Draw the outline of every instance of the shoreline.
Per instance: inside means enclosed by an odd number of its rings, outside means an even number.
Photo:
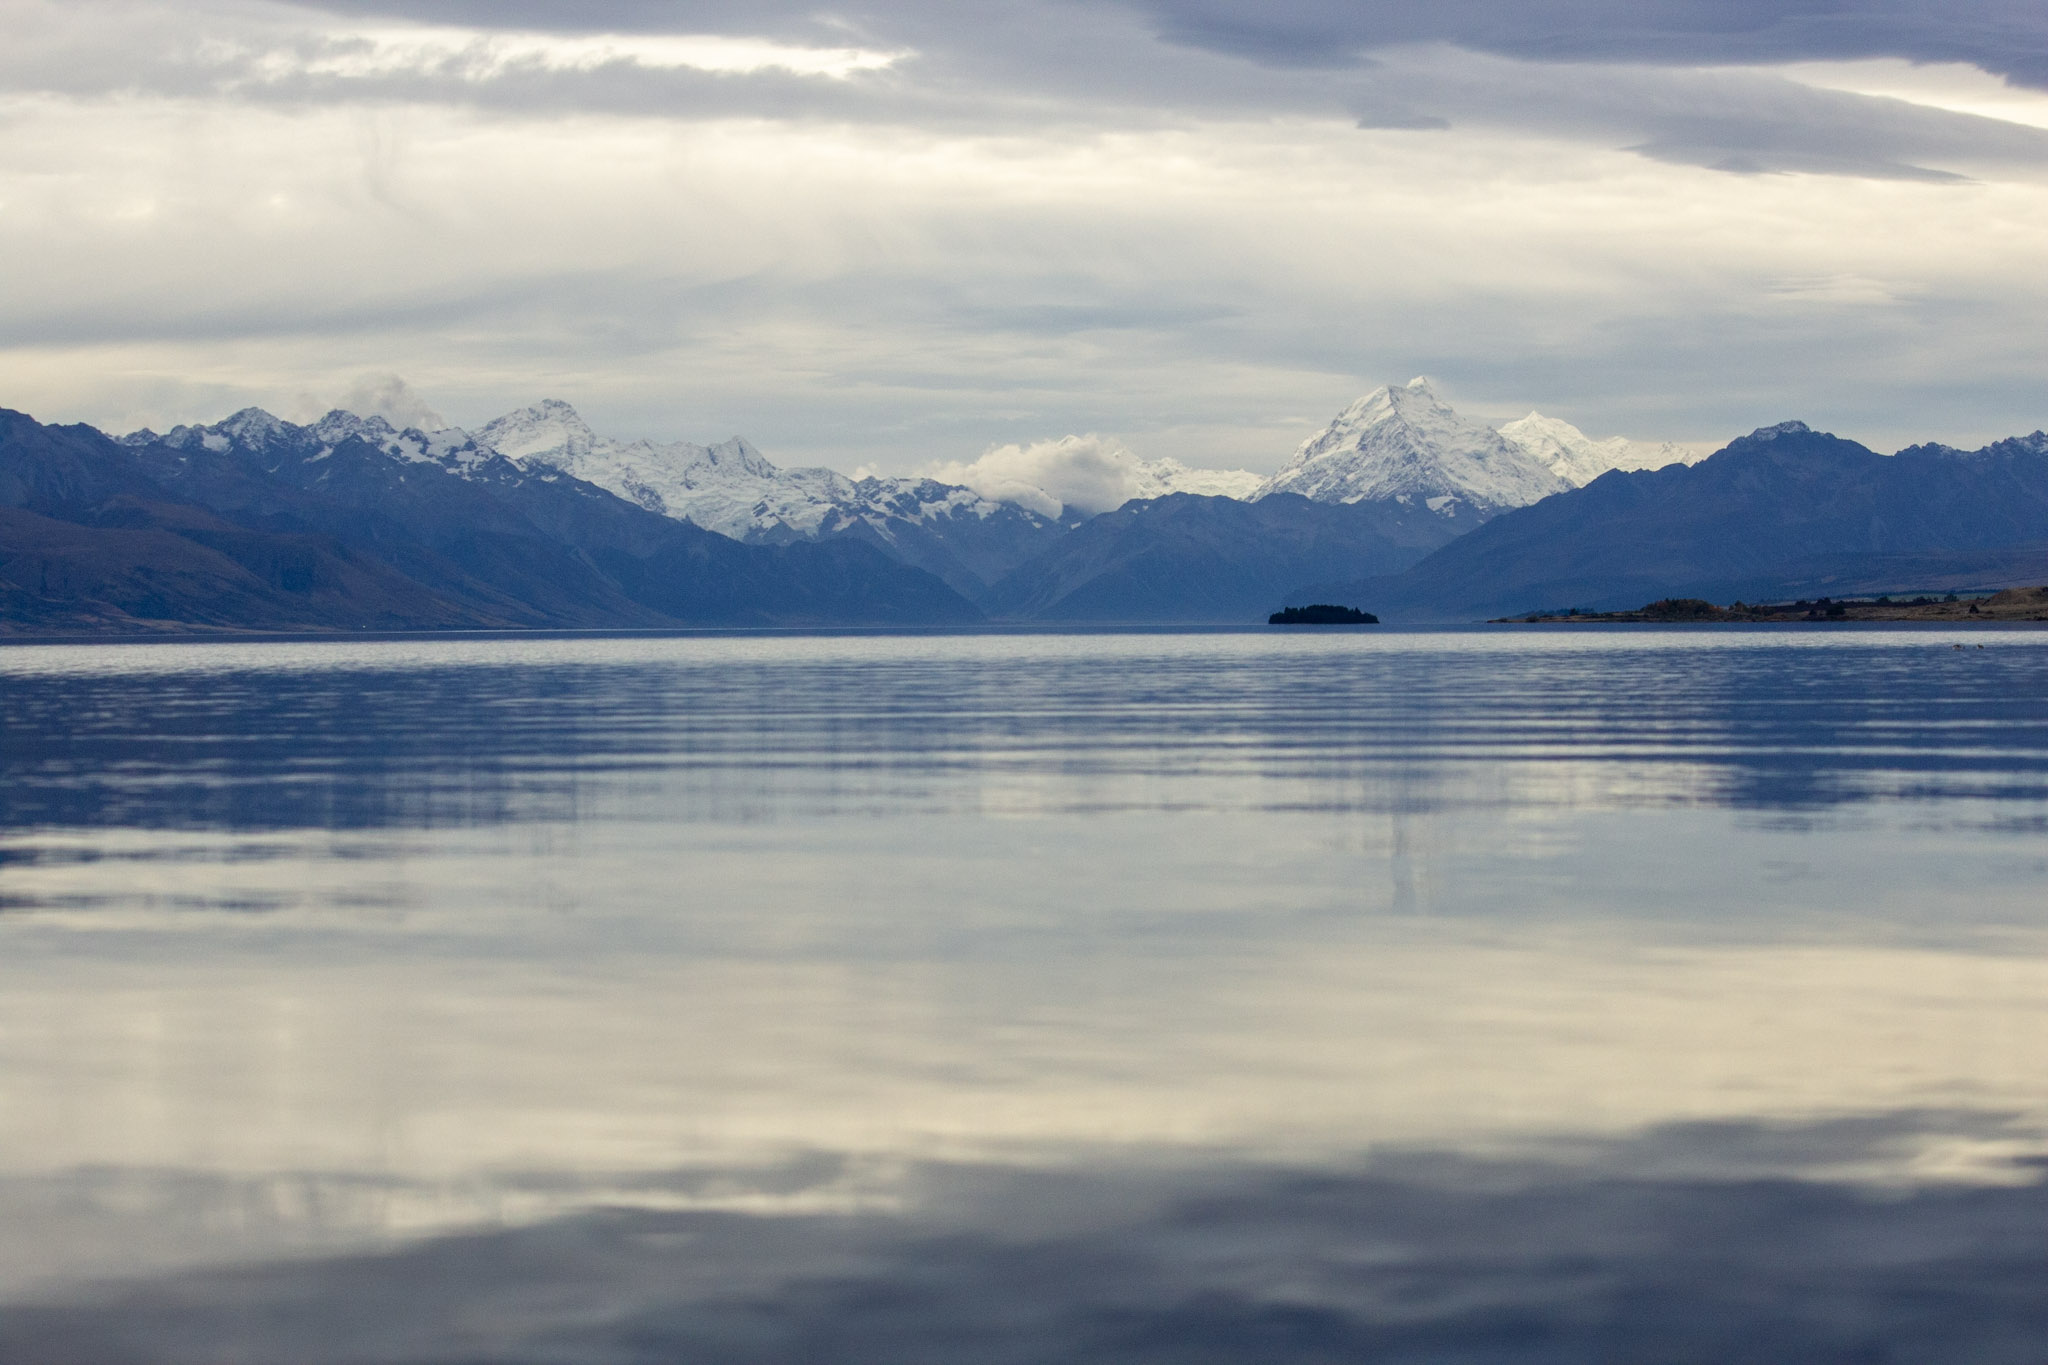
[[[2009,589],[1976,597],[1922,595],[1901,601],[1885,595],[1874,599],[1804,599],[1780,604],[1746,604],[1738,601],[1722,606],[1698,598],[1663,599],[1632,611],[1589,612],[1573,610],[1532,613],[1493,619],[1488,624],[1742,624],[1858,622],[1931,622],[1956,625],[2048,621],[2048,586]]]

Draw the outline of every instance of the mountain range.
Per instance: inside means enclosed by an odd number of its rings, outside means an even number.
[[[302,427],[251,408],[217,424],[111,437],[87,427],[46,427],[17,412],[0,415],[0,628],[17,632],[201,627],[275,630],[792,625],[960,625],[978,621],[1241,622],[1307,599],[1356,602],[1392,620],[1465,620],[1538,608],[1630,606],[1659,595],[1723,596],[2032,583],[2048,576],[2048,436],[2021,437],[1973,453],[1926,445],[1887,457],[1791,423],[1759,431],[1702,461],[1683,447],[1596,440],[1538,412],[1496,429],[1461,416],[1419,379],[1359,399],[1269,477],[1152,461],[1123,485],[1162,491],[1093,517],[1039,490],[779,468],[741,437],[711,446],[608,440],[560,401],[516,410],[474,431],[425,431],[339,411]]]
[[[1606,473],[1585,487],[1498,516],[1399,573],[1304,585],[1287,594],[1290,604],[1331,598],[1366,601],[1387,620],[1470,620],[1550,608],[1619,609],[1667,596],[1756,601],[1911,590],[2026,586],[2048,581],[2048,435],[2039,432],[1967,452],[1941,445],[1914,446],[1889,457],[1795,421],[1760,429],[1693,465]]]
[[[870,541],[891,557],[934,574],[969,599],[983,599],[995,580],[1063,535],[1067,525],[1033,510],[930,479],[852,478],[826,468],[779,469],[740,436],[719,445],[628,443],[597,436],[569,404],[552,400],[499,417],[465,439],[530,471],[554,470],[585,481],[652,511],[743,542],[778,544],[848,538]],[[418,441],[423,435],[410,432],[397,440]]]
[[[958,624],[982,614],[938,579],[854,538],[751,546],[647,510],[554,469],[529,470],[470,442],[421,442],[378,421],[339,414],[305,428],[250,410],[219,425],[113,439],[87,426],[46,427],[21,414],[0,409],[0,619],[13,631],[125,630],[200,627],[281,631],[342,629],[655,628],[685,625]]]

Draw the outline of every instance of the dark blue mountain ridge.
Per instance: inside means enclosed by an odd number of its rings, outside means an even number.
[[[935,481],[862,479],[851,484],[860,493],[856,506],[835,508],[809,533],[783,524],[737,536],[724,527],[720,533],[747,544],[790,545],[844,538],[866,542],[889,558],[932,573],[970,601],[980,604],[996,579],[1065,534],[1068,525],[1012,505],[961,507],[951,495],[964,491]],[[535,458],[504,459],[494,447],[463,431],[397,430],[382,419],[337,411],[303,428],[251,407],[211,426],[181,426],[162,436],[146,430],[121,438],[126,445],[168,447],[179,451],[232,450],[275,470],[279,460],[308,462],[352,436],[409,463],[436,465],[465,479],[507,487],[523,478],[565,477],[585,487],[570,470]],[[599,488],[648,511],[685,521],[655,495]]]
[[[0,409],[0,625],[12,631],[122,629],[149,622],[223,628],[448,628],[500,624],[497,618],[466,609],[373,560],[366,562],[329,537],[299,533],[252,532],[168,492],[90,427],[44,427],[22,414]]]
[[[1027,620],[1106,623],[1263,621],[1291,585],[1319,577],[1396,572],[1458,536],[1467,522],[1439,515],[1424,503],[1389,499],[1346,504],[1313,501],[1295,493],[1279,493],[1251,502],[1222,497],[1180,493],[1129,503],[1080,524],[1053,548],[1022,565],[997,583],[986,604],[992,615]]]
[[[995,584],[1024,563],[1055,545],[1084,517],[1071,509],[1056,520],[1006,502],[990,515],[968,508],[944,508],[945,494],[953,490],[935,480],[889,481],[871,478],[854,481],[868,506],[893,514],[879,525],[869,518],[834,512],[819,527],[819,539],[846,537],[866,541],[892,557],[934,574],[984,610],[993,603]]]
[[[650,512],[556,471],[529,472],[487,451],[444,451],[407,458],[331,419],[327,428],[297,427],[251,409],[215,427],[113,439],[87,426],[46,427],[22,413],[0,413],[0,628],[37,631],[212,627],[267,630],[954,624],[981,619],[977,609],[932,576],[852,539],[787,546],[746,545]]]
[[[2048,435],[2038,432],[1965,453],[1945,446],[1917,445],[1890,457],[1798,422],[1785,422],[1742,437],[1696,465],[1606,474],[1585,486],[1499,516],[1398,574],[1302,583],[1284,595],[1288,605],[1317,600],[1355,601],[1393,621],[1468,621],[1544,608],[1620,609],[1667,596],[1760,600],[1823,592],[1883,591],[1953,585],[1956,578],[1982,577],[1967,586],[2002,587],[2048,581]]]

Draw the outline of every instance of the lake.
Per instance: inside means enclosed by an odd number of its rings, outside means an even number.
[[[634,1362],[2041,1361],[2048,1311],[2048,633],[2018,629],[1619,629],[400,639],[11,646],[0,650],[0,1362]]]

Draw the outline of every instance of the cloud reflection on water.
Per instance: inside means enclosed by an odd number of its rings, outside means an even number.
[[[2042,1154],[2048,1152],[2044,636],[2003,633],[1963,658],[1937,633],[1671,633],[732,638],[158,646],[0,653],[0,1360],[1485,1360],[1686,1359],[2000,1361],[2041,1338]]]
[[[435,1360],[583,1362],[1090,1362],[1569,1361],[1926,1362],[2028,1365],[2048,1330],[2038,1268],[2048,1256],[2048,1187],[2037,1180],[2008,1185],[1932,1184],[1880,1192],[1800,1177],[1800,1160],[1879,1151],[1920,1131],[1971,1122],[1925,1113],[1799,1129],[1736,1124],[1662,1128],[1569,1161],[1500,1160],[1409,1152],[1360,1166],[1309,1171],[1223,1165],[1196,1170],[1129,1166],[1056,1173],[948,1166],[919,1170],[916,1203],[904,1211],[759,1217],[708,1211],[603,1210],[534,1226],[441,1239],[391,1253],[192,1274],[9,1312],[0,1329],[0,1360],[360,1362]]]
[[[659,783],[663,820],[808,819],[832,813],[1037,812],[1114,809],[1418,810],[1453,804],[1708,804],[1779,810],[1903,796],[2048,797],[2048,724],[2037,704],[2041,651],[2034,633],[1991,635],[1991,650],[1954,652],[1955,631],[1674,634],[1399,632],[1343,638],[1246,634],[738,637],[16,648],[0,653],[0,827],[406,828],[630,815]]]

